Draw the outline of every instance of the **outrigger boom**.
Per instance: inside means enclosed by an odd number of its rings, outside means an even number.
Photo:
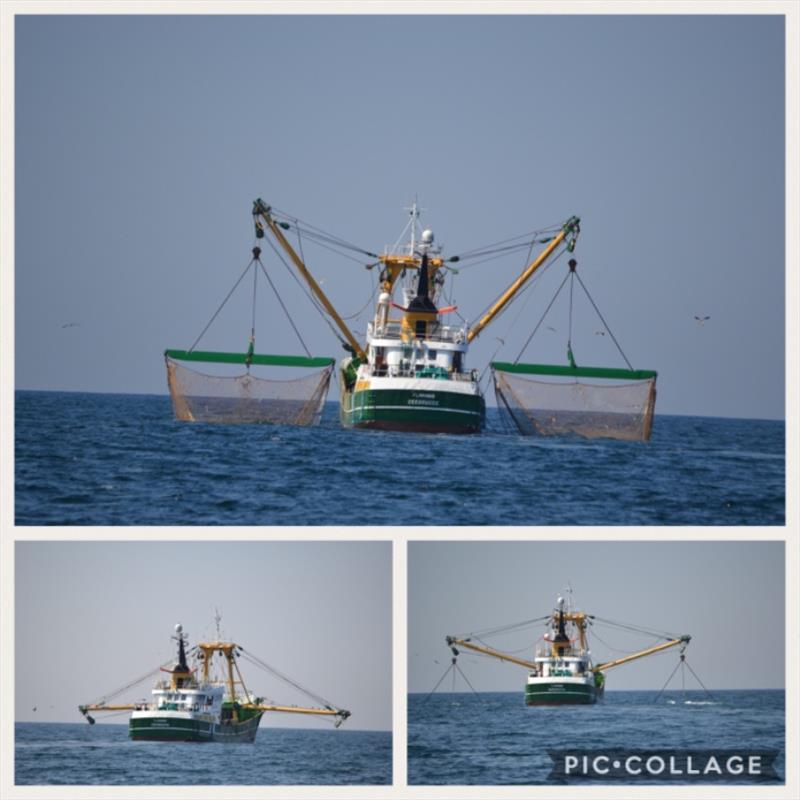
[[[480,321],[471,328],[466,339],[471,343],[483,330],[508,304],[536,271],[543,265],[561,242],[568,238],[567,247],[568,252],[573,252],[580,227],[580,220],[576,215],[569,218],[560,231],[534,261],[530,263],[520,275],[493,305]]]
[[[469,639],[460,639],[455,637],[447,636],[446,641],[455,655],[459,655],[456,646],[471,650],[475,652],[532,669],[537,668],[537,664],[501,651],[472,643]],[[591,669],[595,672],[604,672],[611,668],[636,660],[679,645],[688,645],[691,639],[691,635],[684,635],[653,647],[642,650],[618,659],[596,665]]]
[[[347,341],[354,355],[361,359],[366,361],[366,354],[363,349],[327,297],[302,260],[285,237],[271,214],[271,208],[259,198],[254,201],[253,208],[253,215],[257,238],[264,238],[264,228],[262,221],[269,227],[275,238],[288,255],[299,272]]]

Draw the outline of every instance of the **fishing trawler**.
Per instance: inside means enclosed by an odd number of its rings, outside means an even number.
[[[524,624],[545,622],[546,629],[532,661],[474,642],[478,635],[483,639],[517,626],[508,626],[467,636],[447,636],[446,641],[452,652],[454,667],[461,648],[524,667],[528,670],[525,688],[525,702],[528,706],[593,704],[602,698],[605,686],[605,672],[612,668],[674,647],[679,646],[682,660],[684,651],[691,639],[690,635],[672,636],[632,626],[604,621],[607,625],[635,631],[665,639],[662,643],[600,664],[594,664],[587,638],[588,627],[601,618],[572,609],[563,596],[559,596],[553,614]]]
[[[445,324],[444,315],[457,311],[455,306],[441,306],[438,301],[447,265],[431,229],[425,228],[418,239],[419,210],[415,201],[410,210],[410,240],[405,247],[378,255],[380,293],[374,317],[367,327],[366,344],[361,345],[329,302],[281,231],[268,206],[259,198],[252,208],[258,236],[264,236],[265,225],[299,268],[345,338],[346,348],[352,353],[340,366],[340,420],[347,427],[437,433],[477,433],[483,428],[485,420],[485,401],[480,388],[477,371],[467,368],[468,346],[510,300],[533,273],[566,238],[573,245],[579,229],[579,220],[573,216],[549,242],[548,246],[475,326]],[[394,293],[401,286],[402,304],[395,302]]]
[[[416,202],[409,208],[410,218],[398,241],[378,255],[272,208],[259,197],[252,208],[256,239],[266,239],[349,354],[339,363],[340,421],[344,427],[432,433],[475,434],[485,428],[486,406],[479,373],[467,364],[470,345],[531,283],[532,275],[560,255],[574,250],[580,230],[580,219],[573,215],[564,222],[492,245],[445,258],[431,228],[422,228]],[[223,302],[223,306],[251,268],[253,272],[253,319],[247,351],[239,354],[196,349],[199,341],[221,310],[221,305],[189,350],[165,350],[168,384],[177,419],[204,422],[267,422],[297,425],[319,425],[336,359],[312,355],[261,259],[261,247],[255,246],[252,261]],[[656,372],[635,370],[620,349],[628,369],[578,366],[575,359],[571,329],[566,344],[568,365],[525,364],[519,361],[541,321],[514,362],[490,362],[498,406],[522,435],[600,436],[633,440],[648,440],[652,428]],[[369,257],[366,269],[380,268],[377,284],[363,312],[376,302],[365,332],[356,335],[335,308],[305,262],[304,250],[311,243],[360,262]],[[473,264],[524,252],[526,267],[473,324],[458,313],[458,307],[445,299],[445,280],[458,271],[452,264],[469,261]],[[262,272],[305,351],[305,356],[255,353],[256,286]],[[208,376],[190,369],[178,362],[242,364],[247,373],[234,377]],[[319,372],[285,380],[254,376],[250,367],[315,369]],[[569,278],[571,305],[575,279],[586,290],[576,271],[577,261],[569,260],[569,271],[557,294]],[[288,231],[297,236],[296,248],[287,237]],[[361,311],[346,318],[360,318]],[[408,230],[408,242],[400,244]]]
[[[79,710],[91,725],[95,723],[92,712],[131,712],[129,723],[129,737],[134,740],[200,742],[254,742],[261,718],[265,712],[276,712],[313,715],[332,718],[337,728],[350,716],[350,712],[323,701],[323,707],[305,707],[267,703],[263,698],[254,696],[246,687],[238,663],[238,657],[243,655],[252,663],[281,678],[285,677],[236,643],[219,640],[201,643],[187,651],[187,638],[181,625],[177,623],[173,639],[177,641],[177,659],[153,671],[166,673],[168,677],[157,681],[152,691],[152,700],[126,704],[114,704],[109,700],[150,677],[153,673],[108,695],[96,702],[79,706]],[[214,670],[216,660],[222,661],[219,673]],[[189,666],[189,657],[194,657],[195,665]]]

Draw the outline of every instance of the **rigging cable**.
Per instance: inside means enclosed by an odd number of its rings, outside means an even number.
[[[308,357],[310,358],[311,354],[303,339],[290,314],[275,286],[260,259],[257,259],[258,263],[263,273],[270,285],[289,322],[292,327]],[[254,291],[254,302],[255,300],[255,289]]]
[[[310,238],[313,236],[320,240],[326,241],[337,246],[357,252],[372,258],[378,258],[377,254],[351,243],[346,240],[329,233],[311,224],[296,217],[290,217],[287,213],[273,207],[272,210],[275,216],[283,217],[287,221],[292,220],[296,226],[302,224],[306,236]]]
[[[307,287],[303,285],[299,278],[287,263],[282,254],[269,237],[266,240],[288,272],[331,330],[336,338],[343,344],[347,344],[341,334],[330,320],[328,315]]]
[[[457,258],[460,260],[479,257],[508,249],[519,248],[523,248],[529,244],[535,244],[536,237],[549,233],[557,234],[561,229],[564,223],[556,223],[556,224],[548,226],[492,243],[481,248],[477,248],[458,255]],[[517,240],[525,240],[520,242]]]
[[[526,341],[513,363],[518,363],[524,352],[543,323],[546,317],[566,283],[569,277],[569,273],[563,280],[552,299],[546,308],[538,322]],[[564,250],[559,256],[563,254]]]
[[[444,680],[453,668],[456,662],[456,658],[453,656],[450,666],[446,670],[429,694],[425,697],[425,703],[433,695]]]
[[[249,353],[254,352],[255,344],[256,307],[258,269],[253,269],[253,291],[252,304],[251,327],[250,348]],[[246,360],[246,367],[248,373],[250,370],[250,357],[248,353],[248,357]],[[254,250],[254,261],[259,259]]]
[[[595,616],[592,616],[593,624],[597,622],[637,633],[643,633],[667,640],[678,639],[681,637],[673,633],[638,627],[624,623],[620,623]]]
[[[465,681],[474,694],[483,702],[485,702],[479,694],[474,688],[466,676],[457,663],[454,663],[454,667]],[[455,676],[455,670],[454,672],[454,678]]]
[[[244,278],[255,260],[255,255],[250,261],[245,269],[220,305],[214,313],[209,321],[191,346],[188,352],[192,352],[209,328]]]
[[[452,670],[453,676],[453,686],[452,691],[455,692],[455,681],[456,671],[460,674],[474,694],[482,702],[486,702],[474,688],[469,681],[466,676],[457,664],[457,658],[454,656],[451,661],[451,663],[434,687],[425,698],[423,702],[427,702]]]
[[[95,701],[87,705],[99,705],[121,694],[131,688],[158,674],[162,669],[173,663],[174,659],[172,657],[144,675],[132,681],[120,688],[105,694]],[[193,647],[187,653],[187,658],[196,652],[197,647]]]
[[[703,683],[697,674],[693,670],[688,662],[684,657],[682,661],[704,690],[709,698],[714,699],[712,694]]]
[[[563,255],[567,251],[565,247],[549,260],[527,281],[525,286],[518,290],[509,300],[503,308],[496,314],[495,319],[499,319],[502,315],[506,313],[516,301],[530,290]],[[496,304],[499,299],[500,295],[488,304],[480,313],[477,318],[482,319],[485,314]],[[523,304],[520,314],[525,305]]]
[[[251,663],[265,670],[277,678],[287,683],[322,705],[329,709],[336,709],[337,707],[329,701],[293,680],[283,673],[268,664],[256,656],[240,646],[240,651],[247,659]]]
[[[613,647],[600,637],[594,629],[592,629],[591,634],[593,638],[597,640],[612,652],[624,654],[631,654],[646,648],[638,648],[633,650],[629,650]],[[656,643],[662,641],[662,637],[655,637],[653,641],[649,646],[655,646]]]
[[[602,315],[579,275],[575,272],[575,276],[586,294],[598,316],[608,332],[610,336],[626,363],[629,369],[633,370],[632,365],[623,351],[616,338],[608,325]]]
[[[533,649],[537,643],[543,639],[541,635],[533,642],[529,643],[522,647],[515,650],[503,650],[502,652],[508,655],[516,655],[523,652],[527,652]],[[478,637],[474,637],[476,641],[487,647],[491,648],[492,646]]]
[[[683,662],[682,660],[679,660],[672,672],[663,686],[659,692],[654,699],[653,702],[655,704],[663,693],[667,686],[671,681],[676,672],[680,667]]]
[[[502,633],[511,632],[519,629],[523,629],[548,620],[552,617],[550,614],[544,616],[493,628],[482,629],[465,634],[454,637],[466,640],[470,637],[476,637],[481,636],[486,637]]]

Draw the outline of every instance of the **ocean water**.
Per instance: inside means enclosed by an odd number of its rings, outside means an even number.
[[[15,728],[15,783],[31,785],[55,784],[112,785],[198,785],[213,784],[236,785],[375,785],[391,783],[392,738],[390,732],[260,728],[254,743],[229,744],[209,743],[135,742],[128,739],[128,725],[70,723],[16,723]]]
[[[495,409],[489,409],[489,431],[475,437],[347,430],[339,426],[337,404],[327,404],[321,427],[309,428],[262,425],[207,425],[174,421],[168,396],[95,394],[18,391],[15,397],[15,509],[17,525],[740,525],[783,525],[785,512],[785,424],[777,421],[657,416],[650,443],[517,436],[503,431]]]
[[[714,749],[772,749],[781,751],[774,765],[781,784],[785,775],[784,692],[780,690],[712,692],[712,700],[703,692],[666,691],[657,699],[658,691],[608,691],[602,701],[592,706],[525,707],[522,690],[512,693],[410,695],[408,701],[408,783],[461,785],[546,784],[553,764],[547,749]],[[658,783],[664,780],[643,777],[635,783]]]

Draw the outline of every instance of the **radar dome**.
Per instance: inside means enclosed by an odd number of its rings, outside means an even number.
[[[429,229],[425,229],[422,233],[422,240],[423,244],[432,244],[434,240],[434,235],[433,231]]]
[[[180,623],[177,623],[174,628],[175,632],[179,634],[183,631],[182,626]]]

